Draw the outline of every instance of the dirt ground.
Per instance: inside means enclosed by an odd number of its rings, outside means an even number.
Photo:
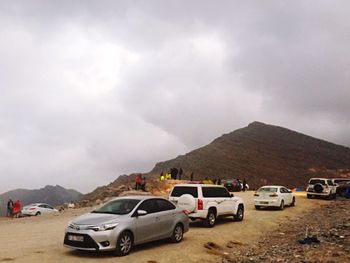
[[[39,217],[31,217],[16,219],[0,218],[0,262],[108,262],[142,262],[151,263],[174,262],[222,262],[222,253],[231,253],[237,245],[242,246],[254,243],[263,237],[267,233],[285,223],[298,219],[299,216],[313,208],[329,202],[324,200],[310,200],[305,198],[305,193],[298,193],[295,207],[286,207],[284,211],[272,210],[255,211],[252,200],[254,193],[250,191],[243,193],[235,193],[244,199],[246,207],[245,216],[243,222],[232,222],[230,218],[220,219],[215,227],[211,229],[206,228],[197,222],[191,223],[190,231],[185,234],[183,242],[176,244],[172,244],[166,241],[159,241],[135,247],[130,255],[116,259],[111,253],[96,253],[75,251],[63,247],[64,230],[68,222],[79,215],[92,210],[92,208],[86,208],[67,211],[53,215],[43,215]],[[226,249],[218,252],[210,246],[204,247],[209,241]]]

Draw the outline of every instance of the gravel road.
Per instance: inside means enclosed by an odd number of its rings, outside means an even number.
[[[211,229],[206,228],[196,222],[191,223],[190,231],[185,234],[183,242],[179,244],[172,244],[166,241],[159,241],[135,247],[129,256],[116,259],[111,253],[95,253],[75,251],[62,247],[64,230],[68,222],[76,216],[91,210],[91,208],[85,208],[67,211],[53,215],[44,215],[37,217],[14,219],[0,219],[0,262],[24,262],[28,263],[49,262],[142,262],[150,263],[191,262],[220,262],[224,257],[240,247],[245,247],[257,241],[267,233],[283,224],[296,219],[308,210],[330,202],[323,200],[307,200],[304,193],[297,194],[295,207],[286,207],[284,211],[272,210],[255,210],[252,202],[253,191],[242,193],[236,193],[236,195],[242,197],[246,203],[245,219],[241,222],[233,222],[229,218],[219,220],[217,225]]]

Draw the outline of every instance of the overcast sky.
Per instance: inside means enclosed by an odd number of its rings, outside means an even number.
[[[0,6],[0,193],[17,188],[40,188],[48,184],[56,184],[86,192],[115,180],[118,175],[151,170],[156,162],[170,159],[207,144],[220,135],[245,126],[256,120],[285,127],[350,147],[350,54],[350,1],[260,1],[178,1],[72,1],[2,0]]]

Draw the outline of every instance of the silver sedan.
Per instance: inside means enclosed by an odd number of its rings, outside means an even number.
[[[170,238],[171,242],[178,243],[183,239],[183,234],[189,230],[189,220],[186,212],[179,208],[175,207],[172,203],[165,199],[154,196],[128,196],[111,200],[99,208],[91,212],[78,217],[69,223],[65,231],[64,246],[74,249],[84,250],[107,251],[114,251],[114,255],[121,256],[128,255],[133,246],[139,244],[161,239],[165,239]]]

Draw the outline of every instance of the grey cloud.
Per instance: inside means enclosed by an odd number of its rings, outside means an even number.
[[[40,187],[45,184],[60,184],[86,191],[115,179],[118,174],[150,170],[154,163],[182,154],[207,143],[218,136],[258,120],[287,127],[342,144],[350,145],[348,117],[350,113],[348,79],[349,58],[347,54],[349,25],[348,21],[349,5],[348,1],[280,1],[276,2],[256,1],[69,1],[3,1],[0,5],[0,93],[0,155],[2,162],[0,166],[0,192],[18,187]]]

